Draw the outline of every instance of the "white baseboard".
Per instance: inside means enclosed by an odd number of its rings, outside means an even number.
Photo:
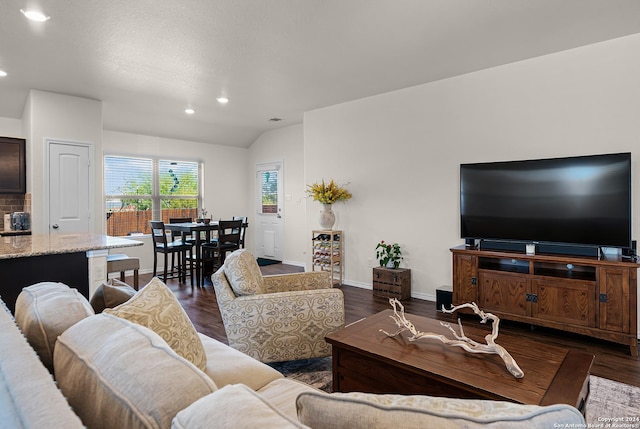
[[[343,282],[344,285],[356,287],[364,289],[373,290],[373,287],[371,283],[358,282],[344,279]],[[412,291],[411,296],[412,298],[435,302],[436,300],[435,295],[428,294]]]

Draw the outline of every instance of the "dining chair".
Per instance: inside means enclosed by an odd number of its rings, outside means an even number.
[[[169,242],[163,221],[150,221],[154,250],[154,255],[153,276],[157,276],[157,265],[158,253],[164,254],[164,264],[163,281],[167,282],[168,274],[168,254],[178,255],[178,275],[179,281],[186,281],[187,269],[187,261],[190,269],[191,282],[193,286],[193,264],[191,263],[192,245],[181,241],[177,242]]]
[[[248,217],[246,216],[235,216],[234,215],[233,220],[240,220],[242,221],[242,225],[240,229],[240,240],[239,244],[240,248],[245,248],[245,234],[248,222]]]
[[[175,244],[189,244],[193,245],[195,241],[193,238],[187,238],[183,242],[183,236],[180,232],[171,230],[171,242]],[[193,222],[193,219],[189,217],[176,217],[174,218],[169,218],[169,223],[184,223]],[[176,267],[175,258],[176,254],[174,252],[171,256],[171,273],[173,276],[174,270]]]
[[[224,262],[227,253],[234,251],[240,248],[240,240],[243,220],[220,220],[218,223],[218,234],[216,239],[202,245],[203,261],[209,262],[213,262],[213,270],[219,268]]]

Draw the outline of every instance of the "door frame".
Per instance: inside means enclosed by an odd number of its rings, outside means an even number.
[[[51,234],[50,207],[50,203],[51,199],[49,186],[50,180],[50,163],[51,159],[50,154],[51,146],[55,144],[85,147],[89,149],[89,167],[88,171],[89,189],[88,201],[89,205],[89,231],[95,230],[95,214],[97,211],[95,201],[96,192],[95,185],[95,170],[96,166],[95,157],[95,143],[52,138],[45,138],[45,149],[44,153],[45,157],[44,163],[43,186],[44,203],[45,205],[43,212],[47,234]]]
[[[261,199],[259,172],[271,169],[275,169],[279,171],[278,186],[278,213],[275,215],[280,217],[279,240],[280,247],[282,255],[282,260],[284,260],[285,252],[285,221],[284,198],[285,191],[284,174],[284,160],[280,159],[276,160],[263,162],[256,162],[254,170],[254,198],[256,221],[256,227],[253,232],[254,236],[253,244],[254,246],[254,254],[258,255],[258,247],[262,240],[259,236],[261,232],[259,216],[268,216],[261,213],[262,204]],[[279,166],[279,168],[267,168],[271,166]]]

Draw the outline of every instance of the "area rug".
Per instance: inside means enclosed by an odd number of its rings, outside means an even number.
[[[263,258],[257,258],[257,262],[259,266],[264,266],[281,263],[281,261]]]
[[[621,427],[640,428],[640,388],[591,375],[590,380],[590,393],[587,405],[587,412],[586,421],[589,427],[605,427],[608,422],[615,428],[614,424],[630,424],[630,426],[616,426]],[[269,364],[287,377],[303,382],[321,390],[328,392],[332,392],[332,364],[331,357],[321,358]]]

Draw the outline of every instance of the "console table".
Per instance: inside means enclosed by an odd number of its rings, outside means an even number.
[[[502,319],[518,321],[590,336],[630,346],[631,356],[638,357],[637,320],[637,270],[640,264],[616,258],[536,254],[482,250],[460,246],[451,249],[453,260],[453,305],[475,301],[483,310],[492,312]]]

